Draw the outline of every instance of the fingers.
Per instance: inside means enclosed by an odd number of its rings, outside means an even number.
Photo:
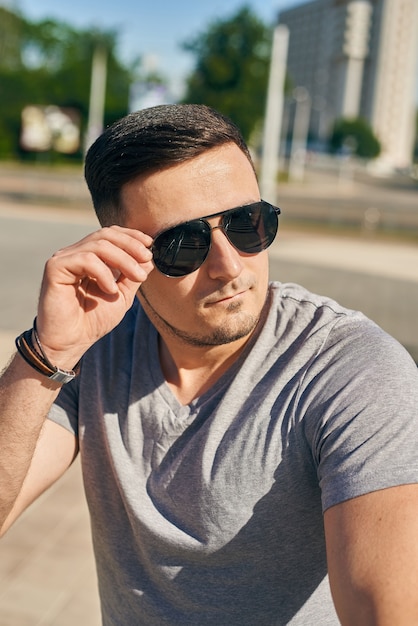
[[[112,226],[93,233],[77,243],[56,252],[47,263],[47,270],[52,279],[62,284],[73,284],[86,277],[95,280],[100,288],[106,293],[113,294],[118,291],[118,284],[127,279],[137,284],[144,281],[153,267],[151,260],[152,254],[149,248],[152,242],[151,237],[135,230]]]
[[[152,242],[150,237],[141,232],[112,225],[89,235],[82,240],[55,253],[46,263],[38,306],[38,332],[46,351],[52,362],[65,367],[66,363],[76,362],[92,344],[115,327],[121,320],[132,304],[139,286],[153,269],[152,254],[149,248]]]

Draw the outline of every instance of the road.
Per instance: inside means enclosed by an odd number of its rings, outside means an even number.
[[[31,325],[37,300],[45,260],[55,251],[80,239],[97,226],[93,215],[90,220],[82,221],[81,217],[68,212],[62,221],[54,214],[39,214],[32,218],[26,213],[19,213],[14,217],[12,213],[6,214],[0,212],[0,265],[2,269],[1,285],[2,295],[0,302],[0,330],[14,330]]]
[[[331,236],[298,231],[284,226],[271,249],[271,278],[275,280],[298,282],[315,292],[331,296],[350,308],[360,309],[406,346],[418,362],[418,247],[415,243],[384,242],[364,237]],[[31,326],[35,311],[44,262],[54,251],[81,238],[98,226],[92,209],[57,209],[4,203],[0,201],[0,265],[2,269],[0,311],[0,333],[9,350],[12,334]]]
[[[350,228],[355,232],[375,230],[413,235],[418,243],[418,182],[413,180],[396,183],[384,178],[372,178],[362,171],[357,171],[351,175],[331,173],[314,166],[307,170],[304,182],[284,185],[278,189],[278,202],[284,206],[284,218],[296,225],[307,221],[312,224],[326,225],[335,228]]]

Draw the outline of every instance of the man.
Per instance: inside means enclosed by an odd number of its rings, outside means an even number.
[[[18,352],[2,377],[0,483],[2,531],[81,454],[86,494],[90,510],[104,624],[108,626],[221,625],[226,626],[291,624],[295,625],[410,626],[418,624],[418,379],[416,366],[401,346],[365,317],[293,284],[268,283],[268,248],[276,234],[279,210],[261,200],[250,155],[235,125],[204,105],[173,105],[133,113],[105,131],[86,155],[86,178],[102,229],[56,254],[46,263],[35,327],[17,337]]]

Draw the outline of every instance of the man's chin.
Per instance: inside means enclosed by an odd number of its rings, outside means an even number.
[[[246,321],[241,321],[241,323],[228,324],[223,324],[212,329],[208,329],[206,333],[192,333],[171,327],[171,332],[179,338],[189,345],[200,347],[218,346],[232,343],[240,340],[249,337],[256,327],[259,319],[255,317],[247,317]]]

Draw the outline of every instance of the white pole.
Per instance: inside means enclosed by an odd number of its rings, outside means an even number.
[[[85,147],[86,151],[90,146],[103,131],[106,86],[107,74],[107,52],[105,46],[100,43],[96,45],[93,55],[91,78],[88,123],[86,137],[86,143]]]
[[[277,185],[277,178],[279,158],[280,138],[284,104],[284,91],[289,34],[288,28],[284,25],[277,25],[274,31],[267,98],[266,112],[264,126],[262,159],[261,164],[260,188],[263,199],[276,203]]]
[[[302,181],[304,177],[305,169],[307,140],[308,138],[311,104],[310,95],[305,87],[301,86],[294,89],[294,96],[296,103],[295,117],[293,127],[291,151],[289,163],[289,180],[294,181]]]

